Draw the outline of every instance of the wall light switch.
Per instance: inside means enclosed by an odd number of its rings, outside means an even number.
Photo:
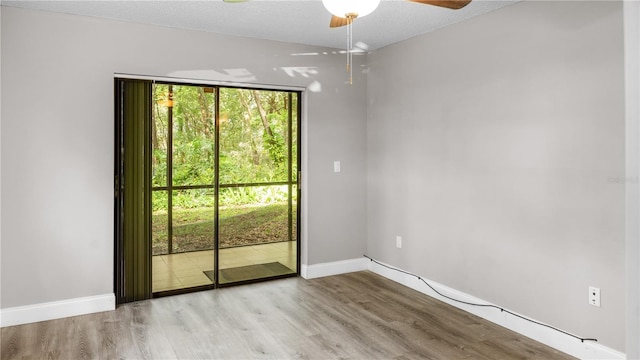
[[[334,169],[334,172],[337,173],[341,172],[341,165],[340,161],[334,161],[333,165]]]

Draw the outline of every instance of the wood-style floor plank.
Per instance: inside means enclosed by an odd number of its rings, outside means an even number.
[[[567,355],[368,271],[309,280],[292,278],[149,300],[120,306],[114,311],[4,328],[1,332],[1,359],[327,359],[573,359]]]

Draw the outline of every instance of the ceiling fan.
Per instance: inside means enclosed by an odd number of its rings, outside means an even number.
[[[330,22],[330,28],[334,28],[338,27],[347,26],[347,71],[349,74],[349,84],[352,84],[352,71],[353,37],[352,26],[353,22],[356,18],[365,16],[371,13],[378,7],[380,0],[322,0],[324,6],[332,15]],[[408,1],[456,10],[464,7],[469,4],[472,0],[408,0]]]
[[[362,17],[372,13],[378,6],[381,0],[353,0],[349,1],[341,0],[322,0],[324,7],[333,15],[330,24],[331,28],[339,27],[347,25],[358,17]],[[441,7],[456,10],[463,8],[471,2],[471,0],[406,0],[413,2]],[[227,1],[235,1],[233,0],[224,0]]]
[[[347,71],[349,74],[349,83],[352,84],[352,69],[353,39],[352,26],[353,22],[356,18],[365,16],[373,12],[380,4],[381,0],[322,0],[323,5],[332,15],[330,22],[330,28],[334,28],[347,26]],[[473,0],[406,0],[413,2],[456,10],[460,9],[469,4]],[[223,0],[224,2],[233,3],[244,2],[250,0]]]
[[[381,0],[322,0],[324,6],[333,16],[331,20],[330,27],[340,27],[348,24],[347,19],[350,17],[354,18],[366,16],[375,10],[379,4]],[[470,0],[406,0],[408,1],[430,5],[456,10],[464,7],[472,1]],[[250,0],[223,0],[224,2],[233,3],[245,2]]]

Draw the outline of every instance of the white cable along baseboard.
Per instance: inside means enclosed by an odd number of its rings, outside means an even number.
[[[368,266],[368,270],[420,292],[455,307],[511,330],[558,350],[581,359],[623,360],[627,357],[622,353],[592,341],[581,341],[552,329],[531,322],[500,311],[494,308],[472,306],[449,300],[440,296],[415,276],[393,270],[370,261]],[[442,294],[458,300],[473,303],[490,304],[489,302],[430,280],[422,278]]]
[[[549,328],[538,325],[492,308],[480,308],[455,302],[440,296],[414,276],[391,269],[365,258],[358,258],[333,262],[301,266],[301,276],[306,279],[311,279],[359,271],[368,270],[427,295],[540,342],[563,352],[581,359],[597,359],[620,360],[626,359],[625,354],[594,342],[587,341],[583,342]],[[86,297],[4,309],[0,309],[0,326],[5,327],[86,314],[115,310],[115,294],[105,294],[96,296]],[[483,300],[430,280],[424,279],[439,292],[447,296],[466,302],[490,304]]]

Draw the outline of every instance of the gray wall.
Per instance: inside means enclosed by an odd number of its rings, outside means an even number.
[[[600,344],[625,352],[625,155],[624,64],[622,6],[620,2],[524,2],[369,54],[367,142],[368,146],[368,253],[380,260],[576,334],[598,338]],[[602,288],[602,308],[595,308],[586,302],[589,285]],[[395,249],[395,235],[403,236],[403,249]]]
[[[0,22],[0,138],[1,140],[2,126],[1,120],[2,108],[2,88],[1,84],[2,72],[2,27]],[[2,265],[1,267],[2,262],[1,257],[2,251],[1,232],[2,234],[1,207],[0,205],[0,298],[1,300],[2,294],[1,277],[2,271],[1,272]],[[2,175],[1,177],[2,170],[0,165],[0,204],[1,204],[2,193],[1,188],[1,181]],[[0,21],[2,17],[2,6],[0,6]],[[1,158],[1,145],[0,147],[0,160]],[[1,307],[1,301],[0,303],[0,309]],[[0,164],[1,166],[1,159]]]
[[[627,240],[626,251],[626,278],[627,294],[626,315],[627,319],[626,354],[628,359],[640,359],[640,183],[639,179],[640,175],[640,2],[624,2],[625,68],[626,98],[626,164],[627,168],[626,195],[627,200],[626,209],[626,234]]]
[[[113,72],[297,86],[320,85],[321,92],[308,92],[305,122],[308,190],[305,263],[314,264],[359,257],[365,250],[379,259],[582,336],[596,336],[602,344],[624,351],[624,131],[622,21],[621,3],[573,2],[531,2],[517,5],[377,51],[367,59],[371,68],[367,79],[358,73],[353,87],[345,85],[343,56],[289,56],[327,50],[306,46],[248,39],[1,7],[1,155],[0,308],[112,293],[113,248],[112,209]],[[586,305],[586,289],[590,284],[602,288],[602,308]],[[284,67],[313,68],[309,77],[286,75]],[[342,173],[332,173],[332,161],[342,160]],[[227,69],[242,69],[247,76],[234,77]],[[395,249],[395,235],[403,236],[403,249]]]
[[[113,293],[113,80],[114,72],[306,87],[313,83],[317,92],[307,91],[306,114],[303,125],[306,132],[306,201],[308,222],[306,226],[308,257],[303,256],[303,263],[313,264],[361,257],[366,243],[365,177],[366,155],[366,77],[355,73],[354,86],[347,86],[343,55],[321,55],[329,49],[103,20],[2,7],[2,103],[1,166],[2,202],[1,307],[6,308],[109,293]],[[284,68],[311,69],[307,77],[287,74]],[[332,172],[333,160],[342,160],[343,172],[337,175]],[[300,53],[319,53],[315,56],[291,56]],[[366,57],[358,55],[356,64],[362,64]]]

